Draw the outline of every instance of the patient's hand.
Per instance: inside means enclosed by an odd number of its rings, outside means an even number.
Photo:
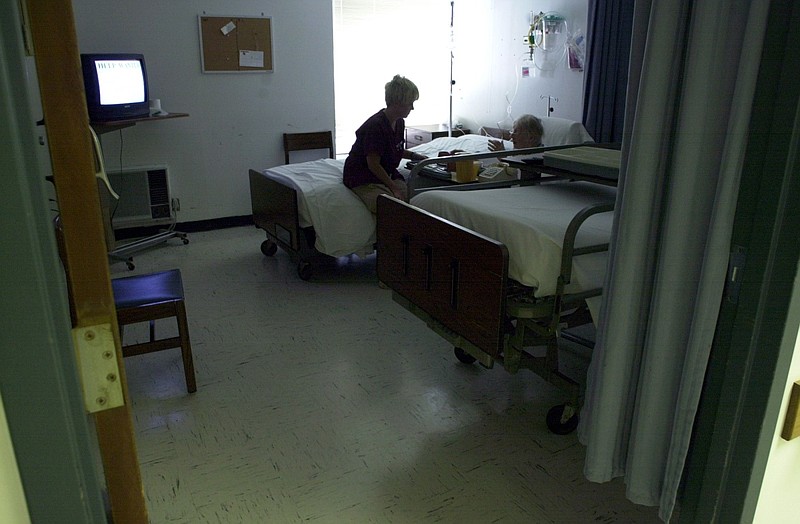
[[[502,140],[489,140],[488,145],[488,149],[491,151],[501,151],[505,150],[504,144],[503,144]]]

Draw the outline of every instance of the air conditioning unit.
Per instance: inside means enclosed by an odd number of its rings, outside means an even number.
[[[169,181],[168,170],[166,166],[143,167],[130,168],[107,174],[110,184],[120,197],[114,210],[113,206],[111,220],[113,229],[118,229],[175,224],[176,220],[175,207],[172,201]]]

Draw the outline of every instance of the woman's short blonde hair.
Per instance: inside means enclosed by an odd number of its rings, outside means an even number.
[[[419,92],[417,87],[411,80],[399,75],[395,75],[392,80],[385,84],[385,101],[387,106],[401,104],[411,104],[419,98]]]

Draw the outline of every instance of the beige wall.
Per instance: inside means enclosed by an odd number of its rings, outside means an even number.
[[[0,522],[7,524],[23,524],[30,523],[28,511],[14,453],[1,396],[0,397]]]
[[[773,441],[757,505],[754,519],[755,523],[773,524],[794,523],[800,521],[800,510],[798,510],[797,500],[800,493],[800,437],[790,441],[783,440],[780,435],[783,427],[792,384],[800,379],[800,340],[798,336],[798,324],[800,324],[800,278],[796,277],[787,320],[786,331],[783,338],[783,344],[793,347],[794,351],[786,383],[777,426],[774,431]]]

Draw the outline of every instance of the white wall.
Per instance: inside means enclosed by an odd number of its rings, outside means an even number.
[[[166,2],[155,0],[74,0],[73,5],[80,52],[136,52],[145,54],[152,98],[160,98],[165,111],[190,113],[188,118],[140,124],[122,131],[122,165],[126,167],[164,164],[169,165],[173,195],[182,203],[177,219],[181,222],[250,214],[248,168],[263,168],[283,163],[282,133],[290,131],[311,131],[334,128],[331,2],[327,0],[196,1]],[[197,17],[203,14],[214,16],[267,16],[272,18],[274,73],[202,74]],[[102,136],[107,168],[110,172],[120,166],[120,135],[113,131]]]
[[[152,98],[160,98],[165,111],[190,113],[189,118],[137,125],[120,132],[108,133],[102,137],[107,169],[165,164],[169,166],[173,196],[180,198],[179,222],[185,222],[250,214],[247,169],[269,167],[282,163],[282,132],[334,129],[332,0],[195,1],[165,2],[154,0],[73,0],[80,52],[140,52],[146,56]],[[586,32],[587,0],[544,0],[534,5],[524,0],[457,0],[455,8],[454,120],[476,130],[482,125],[511,127],[509,118],[528,112],[544,117],[547,105],[539,95],[550,95],[558,98],[553,115],[580,121],[582,112],[582,73],[569,70],[564,64],[552,73],[519,78],[520,67],[528,49],[521,41],[528,31],[531,10],[557,10],[567,17],[570,29]],[[197,17],[201,15],[272,16],[274,72],[263,74],[202,74],[201,69]],[[418,53],[423,61],[426,39],[406,26],[386,29],[398,43],[398,53]],[[441,122],[415,121],[412,116],[408,123],[446,123],[448,99],[442,100]]]
[[[585,39],[588,10],[588,0],[543,0],[535,3],[517,0],[456,1],[456,38],[454,74],[457,83],[454,98],[454,110],[463,126],[475,129],[485,125],[510,128],[512,120],[525,112],[541,117],[547,116],[547,101],[540,98],[549,96],[559,99],[553,105],[552,115],[578,121],[582,120],[583,96],[583,72],[569,69],[564,60],[551,71],[542,71],[528,61],[529,51],[522,38],[527,35],[531,19],[531,11],[558,12],[566,18],[568,30],[576,35],[579,31]],[[521,75],[522,66],[528,67],[531,74],[527,78]]]

